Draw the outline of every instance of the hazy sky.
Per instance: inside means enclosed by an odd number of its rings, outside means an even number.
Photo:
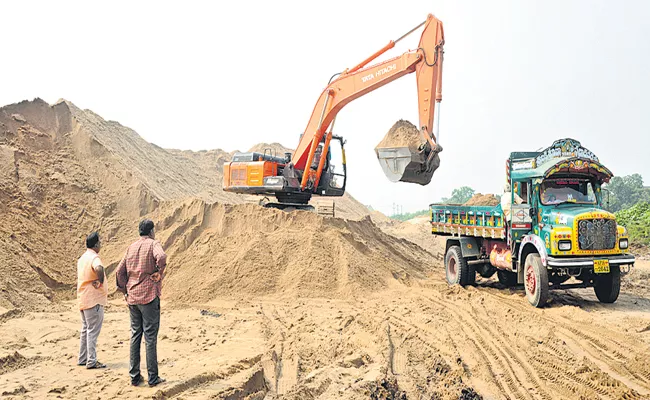
[[[418,122],[415,77],[414,73],[353,102],[340,112],[334,132],[346,138],[350,193],[364,203],[390,214],[393,203],[401,204],[405,211],[421,209],[449,194],[454,187],[468,185],[483,193],[499,191],[504,182],[505,160],[512,150],[533,150],[547,146],[560,137],[573,137],[595,153],[617,176],[639,172],[650,182],[650,2],[644,1],[331,1],[128,2],[14,1],[2,3],[0,70],[3,80],[0,92],[0,105],[40,97],[53,104],[60,97],[134,129],[147,140],[166,148],[245,150],[257,142],[277,142],[295,148],[318,97],[332,74],[354,65],[425,19],[429,11],[443,21],[446,35],[441,126],[441,165],[428,187],[387,181],[372,149],[398,118]],[[385,56],[396,56],[418,44],[419,31]]]

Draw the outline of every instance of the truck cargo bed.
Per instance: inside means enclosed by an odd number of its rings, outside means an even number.
[[[503,223],[503,214],[500,205],[494,206],[469,206],[449,204],[431,204],[430,206],[432,229],[433,233],[441,235],[450,235],[471,236],[488,238],[505,239],[505,231]]]

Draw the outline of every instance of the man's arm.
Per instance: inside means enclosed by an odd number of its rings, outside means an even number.
[[[116,273],[116,282],[118,289],[122,289],[123,291],[126,287],[126,285],[128,278],[128,277],[126,269],[126,262],[127,256],[125,253],[125,255],[118,265]]]
[[[97,262],[92,267],[98,278],[99,283],[102,284],[104,283],[105,274],[105,270],[99,259],[97,257]]]
[[[518,204],[522,204],[524,202],[522,198],[516,193],[514,195],[515,199],[515,203]]]
[[[164,276],[164,271],[166,266],[166,262],[167,256],[164,251],[160,242],[156,241],[155,240],[153,247],[153,254],[154,258],[159,269],[160,274]]]

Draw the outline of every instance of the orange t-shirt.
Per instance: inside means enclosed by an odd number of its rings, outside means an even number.
[[[106,277],[104,273],[104,282],[97,290],[93,287],[92,282],[98,279],[98,275],[92,268],[102,264],[98,254],[93,249],[89,249],[79,258],[77,266],[78,279],[77,282],[77,296],[80,310],[90,309],[98,304],[105,306],[107,302],[107,297],[108,293]]]

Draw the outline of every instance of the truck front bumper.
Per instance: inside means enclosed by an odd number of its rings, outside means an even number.
[[[628,254],[621,255],[602,256],[586,257],[553,257],[549,256],[547,259],[547,264],[549,267],[560,268],[586,268],[594,266],[594,260],[608,259],[610,265],[634,265],[635,261],[635,256]]]

